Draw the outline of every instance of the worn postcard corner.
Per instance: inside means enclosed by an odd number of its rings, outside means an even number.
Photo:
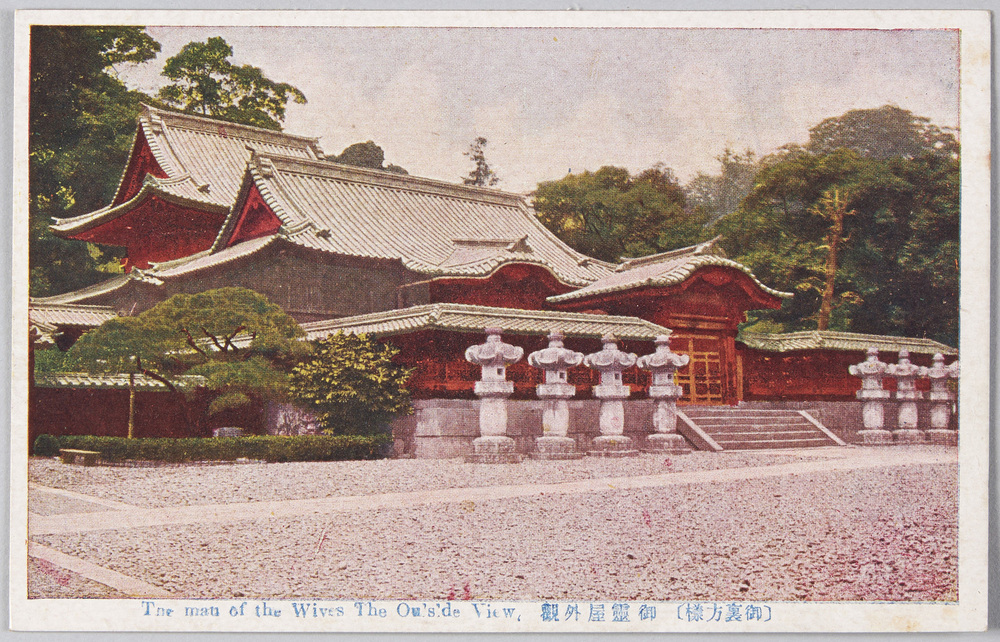
[[[986,628],[990,203],[990,45],[988,13],[952,11],[778,12],[210,12],[22,11],[16,14],[10,572],[11,627],[18,630],[571,632],[958,631]]]

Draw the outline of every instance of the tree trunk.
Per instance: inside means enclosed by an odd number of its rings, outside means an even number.
[[[833,304],[834,286],[837,269],[838,247],[843,232],[844,220],[846,205],[835,196],[834,207],[831,213],[833,221],[830,231],[827,237],[828,253],[825,268],[825,281],[821,304],[819,312],[817,329],[823,331],[828,329],[830,316],[832,312]]]

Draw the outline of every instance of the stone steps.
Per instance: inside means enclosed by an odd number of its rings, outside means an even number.
[[[701,443],[716,444],[715,450],[739,450],[822,447],[845,444],[823,428],[808,411],[788,410],[761,410],[728,408],[724,407],[698,408],[687,407],[680,409],[692,425],[684,427],[708,436],[709,440],[701,439]]]

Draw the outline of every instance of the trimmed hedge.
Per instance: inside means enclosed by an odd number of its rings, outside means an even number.
[[[64,448],[98,451],[104,461],[143,460],[174,462],[205,461],[231,461],[242,458],[272,462],[315,461],[335,461],[385,458],[392,442],[391,435],[355,436],[306,435],[302,436],[257,436],[218,438],[146,438],[130,439],[119,437],[91,436],[59,436],[59,447]]]
[[[35,456],[50,457],[59,453],[60,443],[57,437],[50,434],[43,433],[37,436],[33,443],[32,452]]]

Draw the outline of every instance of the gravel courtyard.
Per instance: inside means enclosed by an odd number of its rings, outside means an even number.
[[[124,576],[179,598],[565,599],[696,600],[866,600],[951,601],[957,599],[958,452],[944,447],[919,446],[873,449],[859,447],[642,457],[624,460],[530,461],[512,465],[476,465],[454,460],[390,460],[363,462],[216,465],[149,468],[78,467],[36,458],[29,463],[29,540],[49,554],[29,559],[29,597],[121,597],[131,593],[60,565],[63,558]]]

